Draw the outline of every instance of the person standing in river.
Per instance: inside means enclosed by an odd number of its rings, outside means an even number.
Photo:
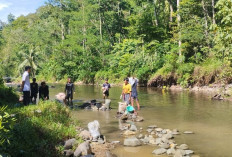
[[[103,98],[105,99],[109,97],[109,88],[111,88],[111,86],[108,82],[108,79],[105,79],[105,82],[102,87],[103,91]]]
[[[65,87],[65,91],[66,95],[64,101],[65,105],[66,104],[68,99],[68,104],[70,99],[72,103],[73,95],[73,93],[76,93],[74,91],[75,89],[74,85],[71,81],[71,77],[70,79],[69,77],[67,83]]]
[[[25,106],[29,105],[30,101],[30,77],[29,75],[31,71],[31,67],[30,66],[26,66],[25,68],[25,72],[23,74],[22,79],[22,83],[20,91],[23,92],[23,103]]]
[[[49,98],[49,87],[47,86],[45,81],[43,81],[42,83],[41,81],[41,86],[39,88],[39,99],[46,100],[50,99]]]
[[[137,87],[138,83],[138,79],[134,78],[136,77],[132,77],[128,80],[130,80],[130,83],[132,87],[131,98],[131,105],[134,106],[134,99],[136,102],[137,106],[137,110],[140,110],[140,107],[138,98]]]
[[[31,90],[31,101],[32,103],[36,103],[37,96],[38,92],[38,85],[36,81],[36,78],[33,78],[33,82],[30,84]]]
[[[125,78],[124,81],[122,93],[123,100],[127,103],[128,106],[130,104],[131,96],[131,91],[132,93],[131,86],[129,83],[129,79],[127,78]]]

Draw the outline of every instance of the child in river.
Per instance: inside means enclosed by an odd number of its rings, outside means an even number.
[[[111,86],[108,82],[108,79],[105,79],[105,82],[102,87],[103,94],[103,98],[106,99],[109,97],[109,88],[111,88]]]

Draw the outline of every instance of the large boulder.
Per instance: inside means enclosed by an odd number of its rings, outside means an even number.
[[[132,131],[137,131],[137,127],[136,126],[132,124],[129,130]]]
[[[67,157],[69,157],[73,155],[74,153],[75,152],[71,149],[67,150],[64,150],[64,155]]]
[[[65,142],[64,149],[68,150],[66,149],[72,149],[73,145],[76,143],[76,139],[75,138],[71,138],[73,139],[70,139],[66,141]]]
[[[90,132],[86,130],[84,130],[79,134],[79,138],[80,137],[84,140],[90,140],[92,138]]]
[[[87,155],[92,153],[91,150],[91,149],[90,145],[88,141],[85,142],[80,144],[77,148],[74,153],[74,157],[78,157],[82,155],[82,156]]]
[[[131,137],[133,138],[128,138],[124,140],[124,146],[132,146],[130,147],[140,146],[141,144],[140,140],[139,140],[135,137]]]
[[[155,149],[152,153],[156,155],[160,155],[166,153],[167,151],[167,150],[163,148],[158,148],[160,149]]]
[[[100,125],[98,121],[97,120],[93,120],[95,121],[88,123],[88,128],[90,133],[93,138],[93,139],[97,139],[100,135],[100,131],[99,128],[100,130]]]

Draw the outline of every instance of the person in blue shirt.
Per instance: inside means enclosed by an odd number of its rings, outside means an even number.
[[[111,87],[112,86],[108,83],[108,79],[105,79],[105,82],[102,87],[103,93],[103,98],[106,99],[109,97],[109,90]]]

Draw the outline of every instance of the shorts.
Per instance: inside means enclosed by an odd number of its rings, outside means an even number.
[[[109,91],[107,89],[103,94],[108,97],[109,95]]]
[[[65,99],[73,99],[73,95],[74,94],[70,93],[66,95]]]

